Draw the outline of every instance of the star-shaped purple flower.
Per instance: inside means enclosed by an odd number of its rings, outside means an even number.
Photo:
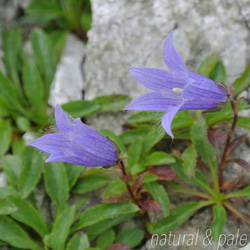
[[[171,72],[155,68],[147,68],[131,67],[130,72],[136,79],[146,87],[154,91],[143,95],[135,100],[124,108],[126,110],[136,110],[159,111],[167,111],[163,116],[161,122],[164,129],[172,138],[174,137],[171,130],[171,124],[174,117],[178,110],[193,110],[198,109],[202,110],[213,109],[219,104],[227,101],[228,97],[226,91],[213,81],[206,77],[193,72],[187,69],[184,65],[173,44],[173,32],[167,38],[164,44],[163,51],[164,62],[173,71]]]
[[[112,142],[85,124],[81,122],[80,118],[73,120],[69,119],[58,104],[55,109],[55,116],[56,124],[61,133],[57,133],[47,134],[35,140],[28,143],[27,144],[45,152],[50,154],[50,155],[46,162],[64,162],[91,167],[103,166],[104,167],[116,165],[118,158],[117,154],[119,153],[117,149]]]

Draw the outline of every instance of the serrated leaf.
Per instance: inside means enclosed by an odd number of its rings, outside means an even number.
[[[39,247],[37,243],[30,238],[26,231],[24,231],[22,227],[17,223],[13,221],[13,220],[6,216],[0,216],[0,240],[2,240],[6,242],[11,246],[23,249],[35,249],[33,250],[39,249]]]
[[[43,219],[37,209],[34,208],[29,202],[18,197],[13,196],[9,196],[8,199],[14,204],[15,204],[18,209],[17,211],[11,214],[11,217],[29,226],[35,230],[41,237],[44,237],[47,233],[47,227]]]
[[[116,225],[120,224],[120,223],[128,220],[134,217],[134,213],[129,213],[127,214],[122,214],[116,217],[104,220],[98,223],[94,224],[93,225],[88,227],[86,231],[87,231],[87,234],[91,236],[95,236],[100,234],[104,232],[110,228],[114,227]]]
[[[55,56],[51,46],[49,38],[45,32],[40,29],[35,28],[37,29],[32,30],[31,35],[31,40],[33,52],[34,54],[42,74],[43,74],[46,83],[45,88],[44,94],[45,100],[47,100],[49,95],[50,87],[51,84],[54,77],[55,72],[56,68]]]
[[[151,174],[156,175],[159,180],[163,180],[168,181],[175,179],[177,176],[177,174],[172,170],[171,166],[167,165],[161,165],[157,166],[153,166],[149,171]]]
[[[184,173],[188,176],[190,176],[194,177],[195,176],[196,168],[196,152],[194,147],[193,144],[185,150],[182,156],[183,158],[183,167]]]
[[[62,105],[63,110],[64,110],[69,113],[72,117],[85,117],[89,115],[93,114],[99,111],[100,109],[100,105],[92,101],[78,100],[79,101],[74,101],[66,103],[67,104]]]
[[[25,198],[31,193],[38,182],[40,178],[42,170],[43,162],[42,155],[36,150],[31,147],[27,147],[24,152],[23,155],[24,165],[19,177],[18,182],[18,188],[21,198]]]
[[[92,207],[84,212],[80,218],[79,222],[74,226],[72,230],[75,231],[102,221],[107,219],[114,218],[120,215],[125,214],[133,213],[138,211],[139,209],[137,206],[132,203],[126,202],[128,203],[105,203]]]
[[[149,182],[151,183],[146,183],[144,184],[144,188],[152,195],[154,199],[161,207],[162,214],[166,217],[169,211],[170,205],[168,197],[166,191],[162,186],[155,182]]]
[[[132,248],[136,247],[142,240],[144,237],[144,232],[142,230],[135,228],[128,228],[119,232],[116,238],[116,243],[123,243],[128,245]]]
[[[80,174],[84,171],[85,167],[80,165],[74,165],[67,163],[63,163],[65,167],[67,178],[68,179],[69,189],[71,189],[75,184]]]
[[[227,194],[225,195],[225,199],[236,197],[250,197],[250,186],[249,186],[245,188],[236,192]]]
[[[120,150],[121,151],[121,155],[125,154],[126,152],[126,150],[121,140],[116,134],[109,130],[103,129],[99,131],[101,135],[104,135],[102,136],[107,137],[116,143],[116,144]]]
[[[175,158],[171,155],[163,152],[154,152],[152,153],[146,157],[144,162],[142,163],[147,166],[158,165],[171,164],[175,162]]]
[[[192,202],[190,203],[186,203],[181,205],[173,210],[168,217],[161,220],[156,223],[149,226],[150,232],[156,234],[165,234],[170,232],[177,228],[181,225],[186,221],[187,221],[192,214],[201,208],[205,206],[207,206],[208,202]]]
[[[213,208],[213,220],[211,224],[211,229],[213,238],[217,243],[219,239],[226,222],[226,212],[222,204],[221,203],[217,203]]]
[[[230,159],[226,161],[226,163],[230,163],[229,162],[238,164],[240,166],[249,172],[250,172],[250,164],[243,159],[239,158],[233,158],[235,159]]]
[[[0,120],[0,156],[3,156],[8,150],[10,146],[11,140],[11,125],[9,120]]]
[[[129,159],[128,157],[127,162],[126,169],[130,170],[135,164],[139,162],[142,149],[142,139],[140,138],[133,142],[129,148],[128,153]]]
[[[209,142],[214,148],[218,148],[224,143],[225,143],[227,137],[226,133],[219,129],[209,128],[207,128],[207,138]]]
[[[242,127],[247,129],[250,130],[250,118],[248,117],[243,117],[239,116],[237,120],[237,125],[238,127]]]
[[[11,195],[17,196],[18,194],[16,190],[16,189],[9,185],[5,185],[7,186],[0,187],[0,198],[5,199],[3,198],[7,198],[10,194]]]
[[[105,232],[100,236],[99,236],[97,240],[96,247],[97,247],[104,250],[108,248],[108,246],[109,246],[114,242],[115,238],[115,234],[114,230],[110,230]]]
[[[65,249],[65,242],[66,242],[70,227],[73,222],[74,219],[75,207],[73,206],[66,208],[56,219],[53,225],[53,227],[50,236],[50,242],[52,246],[53,249],[58,250]]]
[[[66,172],[62,163],[58,163],[52,162],[54,163],[46,163],[44,167],[44,180],[46,189],[48,194],[53,202],[57,207],[59,210],[63,210],[65,208],[68,198],[69,194],[68,192],[69,190]]]
[[[107,177],[102,175],[86,175],[88,176],[84,176],[78,180],[72,191],[72,192],[80,194],[83,194],[97,189],[102,187],[107,184],[110,180],[111,179]]]
[[[89,243],[88,238],[86,235],[87,234],[79,233],[77,234],[75,234],[72,238],[67,245],[67,246],[66,250],[84,250],[89,247]]]
[[[219,54],[212,54],[210,55],[204,59],[198,69],[197,73],[203,75],[207,77],[209,77],[215,68],[216,65],[219,59]]]
[[[29,59],[25,63],[23,67],[22,74],[23,86],[24,92],[30,103],[32,105],[35,107],[37,111],[41,111],[40,110],[43,104],[43,100],[44,94],[43,84],[40,73],[38,70],[36,65],[33,60]]]
[[[234,93],[233,92],[234,96],[235,96],[242,92],[242,91],[250,86],[250,64],[248,64],[245,70],[239,78],[233,83]]]
[[[5,215],[13,213],[16,211],[17,211],[18,208],[16,207],[14,203],[13,203],[7,199],[0,198],[0,215]]]

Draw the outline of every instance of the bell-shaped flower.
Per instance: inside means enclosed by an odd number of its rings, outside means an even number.
[[[65,162],[73,164],[82,165],[90,167],[94,167],[101,166],[106,167],[114,165],[118,162],[119,158],[118,157],[119,151],[111,140],[109,140],[85,124],[81,122],[80,118],[76,118],[75,120],[71,120],[63,111],[58,104],[55,109],[55,118],[57,127],[60,132],[58,133],[47,134],[35,140],[28,143],[27,144],[45,152],[50,155],[46,162]]]
[[[228,97],[226,91],[213,81],[206,77],[193,72],[187,69],[184,65],[173,44],[173,32],[167,38],[164,44],[163,51],[163,55],[165,63],[172,72],[170,72],[160,69],[155,68],[133,67],[130,68],[130,73],[142,84],[146,87],[154,91],[154,92],[147,93],[138,98],[124,108],[126,110],[136,110],[159,111],[167,111],[163,116],[161,122],[164,129],[172,138],[174,137],[171,130],[171,124],[174,117],[178,110],[197,110],[195,109],[203,110],[214,109],[222,103],[227,101]]]

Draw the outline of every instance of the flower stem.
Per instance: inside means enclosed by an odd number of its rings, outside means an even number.
[[[232,125],[228,133],[226,142],[222,155],[219,170],[220,168],[219,178],[219,180],[220,188],[223,184],[223,174],[225,167],[226,163],[227,155],[231,140],[233,133],[237,123],[238,115],[238,109],[235,104],[233,100],[230,101],[234,114],[234,116]]]
[[[125,166],[123,161],[121,160],[120,159],[119,164],[120,168],[122,172],[122,174],[124,177],[124,179],[123,180],[126,186],[130,196],[135,204],[137,204],[137,202],[133,193],[131,187],[129,183],[128,176],[126,172]]]

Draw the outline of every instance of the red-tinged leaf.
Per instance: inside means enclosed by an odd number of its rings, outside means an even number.
[[[243,143],[246,139],[247,134],[243,134],[243,135],[236,137],[230,144],[229,148],[227,152],[227,156],[231,155],[235,149]]]
[[[112,196],[108,197],[103,200],[105,204],[106,203],[119,203],[126,202],[130,201],[130,198],[127,197],[122,195],[120,195],[116,197]]]
[[[225,182],[224,182],[221,188],[223,190],[229,190],[232,186],[232,181],[227,181]]]
[[[163,180],[168,181],[175,179],[177,176],[177,174],[172,170],[171,166],[167,165],[159,165],[157,166],[153,166],[149,171],[150,173],[155,175],[157,176],[159,180]]]
[[[113,244],[108,247],[107,250],[130,250],[130,248],[127,244],[121,243],[115,243],[117,244]]]
[[[132,191],[135,196],[137,192],[137,191],[141,185],[141,183],[144,178],[148,173],[149,172],[144,172],[144,173],[139,175],[137,179],[135,181],[132,187]]]
[[[227,135],[226,137],[226,135],[222,130],[218,129],[208,128],[207,131],[207,137],[209,142],[213,147],[218,148],[224,143],[225,143]]]
[[[229,162],[238,164],[239,165],[249,172],[250,172],[250,164],[244,160],[239,158],[233,158],[235,159],[230,159],[226,161],[226,163],[230,163]]]
[[[160,203],[159,205],[156,201],[150,200],[148,201],[139,201],[138,203],[144,210],[149,211],[157,211],[161,210],[161,208]]]

